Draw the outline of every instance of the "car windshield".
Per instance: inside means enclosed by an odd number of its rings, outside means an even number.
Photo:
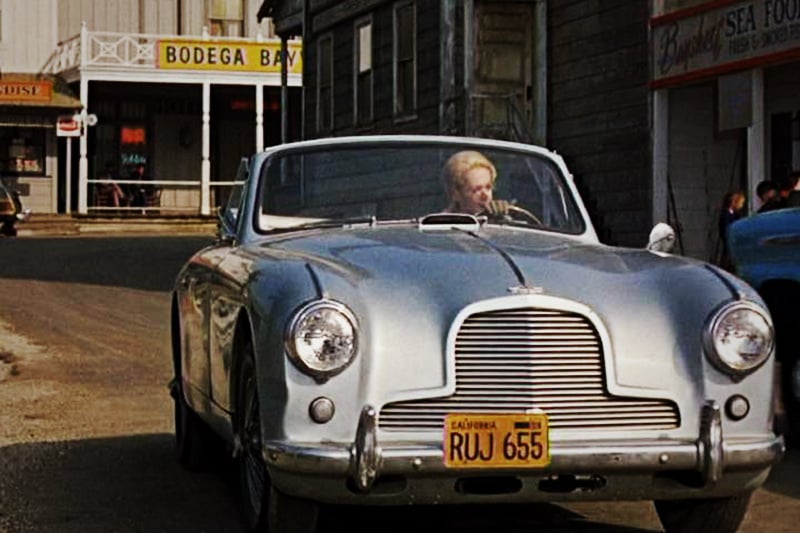
[[[584,221],[560,168],[545,156],[530,152],[483,146],[436,143],[404,142],[406,143],[337,144],[280,152],[270,157],[261,174],[257,223],[257,230],[263,232],[305,225],[327,224],[356,219],[397,220],[414,220],[433,213],[464,213],[486,217],[489,222],[575,234],[585,231]],[[498,205],[504,216],[493,216]]]

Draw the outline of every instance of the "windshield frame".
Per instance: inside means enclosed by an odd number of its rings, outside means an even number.
[[[489,221],[490,225],[507,225],[516,229],[540,231],[587,237],[593,240],[597,238],[572,177],[560,156],[542,147],[498,140],[445,136],[403,135],[344,137],[309,140],[276,146],[265,151],[263,162],[259,167],[256,185],[251,192],[251,228],[256,235],[265,236],[277,233],[283,234],[293,230],[308,230],[316,225],[300,219],[298,226],[261,227],[261,216],[270,168],[282,158],[300,154],[324,153],[334,150],[362,150],[399,148],[408,150],[416,147],[421,149],[454,150],[472,149],[539,159],[542,165],[551,167],[564,200],[570,204],[566,209],[573,217],[574,229],[568,231],[554,227]],[[340,226],[335,219],[323,218],[325,227],[347,226],[349,217],[342,218]],[[396,217],[395,221],[402,219],[415,224],[423,215],[411,217]],[[385,220],[380,218],[378,225]]]

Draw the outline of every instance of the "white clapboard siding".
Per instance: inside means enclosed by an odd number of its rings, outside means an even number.
[[[57,43],[55,30],[57,0],[0,0],[0,69],[5,72],[35,73],[39,71],[55,48]]]

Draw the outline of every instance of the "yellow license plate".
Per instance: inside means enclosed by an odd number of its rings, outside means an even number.
[[[446,467],[461,468],[545,467],[550,463],[548,416],[541,412],[522,414],[448,414],[445,419],[444,446],[444,462]]]

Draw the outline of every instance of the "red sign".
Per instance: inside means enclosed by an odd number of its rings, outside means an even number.
[[[56,132],[58,137],[79,137],[81,134],[80,122],[71,115],[65,115],[57,118]]]

